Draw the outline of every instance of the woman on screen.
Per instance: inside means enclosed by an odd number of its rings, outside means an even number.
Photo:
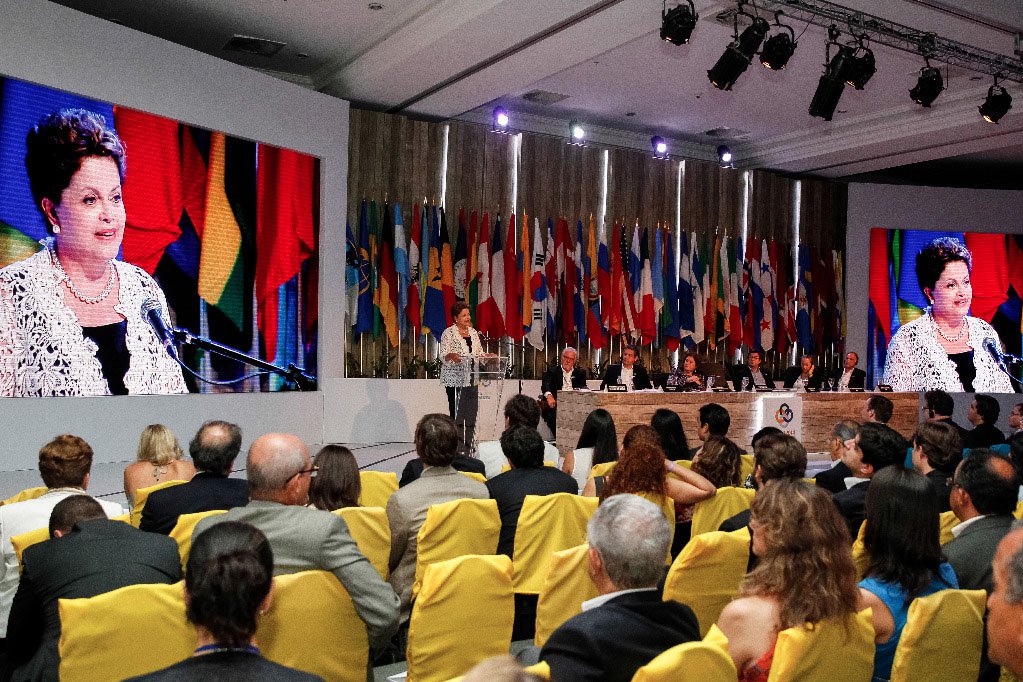
[[[164,315],[168,305],[158,284],[140,268],[117,259],[127,219],[121,193],[126,164],[124,146],[103,116],[83,109],[65,109],[44,117],[28,134],[25,163],[35,203],[43,215],[51,235],[37,254],[0,270],[0,396],[88,396],[118,394],[166,394],[187,392],[181,370],[159,341],[142,308],[156,304]]]
[[[972,255],[956,238],[942,237],[932,241],[916,255],[916,272],[919,285],[930,305],[921,317],[900,327],[893,337],[888,349],[883,381],[897,391],[908,391],[940,389],[951,392],[1012,392],[1011,380],[1001,370],[986,345],[1002,348],[995,330],[984,320],[968,315],[973,297],[970,275],[972,268]]]

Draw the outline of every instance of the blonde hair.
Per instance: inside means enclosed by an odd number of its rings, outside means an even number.
[[[166,465],[183,457],[183,452],[174,434],[167,426],[160,424],[150,424],[141,433],[137,454],[138,461],[146,461],[158,466]]]

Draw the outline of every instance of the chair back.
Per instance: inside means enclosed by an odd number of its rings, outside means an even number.
[[[126,513],[124,514],[118,515],[110,518],[110,520],[119,521],[130,524],[130,513]]]
[[[485,475],[478,472],[466,471],[459,471],[459,473],[481,483],[486,483],[487,479]]]
[[[534,644],[541,648],[553,632],[563,623],[573,616],[581,612],[582,603],[597,596],[598,592],[588,573],[588,555],[589,545],[584,543],[575,547],[556,552],[551,556],[548,571],[538,597]]]
[[[274,591],[269,610],[259,623],[256,639],[264,656],[274,662],[338,682],[365,682],[367,673],[368,639],[366,630],[348,593],[332,573],[316,570],[274,577]]]
[[[741,462],[741,473],[740,473],[742,481],[744,481],[753,474],[755,467],[755,460],[754,455],[748,454],[740,454]]]
[[[714,531],[694,536],[674,561],[666,578],[663,594],[664,600],[674,600],[687,605],[694,611],[699,623],[701,636],[706,635],[711,625],[716,622],[722,610],[737,594],[749,561],[751,536],[748,527],[732,532]]]
[[[49,490],[46,486],[39,486],[25,489],[6,499],[0,502],[0,506],[38,498],[44,494]]]
[[[496,553],[501,523],[496,501],[492,499],[482,500],[463,498],[444,503],[430,506],[417,536],[417,556],[415,578],[412,590],[413,597],[418,593],[427,565],[466,555],[487,555]]]
[[[516,593],[529,594],[540,594],[552,556],[556,552],[577,546],[586,542],[587,524],[599,505],[598,499],[567,493],[557,493],[543,496],[527,495],[524,500],[517,523],[514,546],[514,585]]]
[[[594,478],[600,476],[607,476],[609,472],[613,469],[617,461],[612,461],[593,465],[591,468],[589,477]]]
[[[852,557],[857,573],[857,581],[862,580],[866,575],[869,566],[870,558],[865,547],[865,535],[866,523],[862,522],[852,546]]]
[[[48,526],[12,536],[11,540],[19,565],[19,571],[21,570],[23,559],[23,552],[29,547],[35,544],[48,540],[50,538]]]
[[[212,510],[208,511],[192,513],[180,515],[174,527],[168,535],[177,542],[183,572],[187,563],[195,527],[204,518],[221,514],[226,513],[226,510]]]
[[[635,682],[731,682],[737,678],[736,668],[728,652],[716,644],[702,641],[694,641],[677,645],[661,653],[651,661],[637,670],[631,681]]]
[[[718,530],[722,522],[742,511],[750,508],[755,492],[754,490],[738,487],[722,487],[717,489],[715,496],[697,503],[693,509],[692,532],[693,537],[704,533]]]
[[[389,559],[391,540],[391,535],[385,509],[378,507],[347,507],[331,512],[344,518],[352,537],[363,554],[377,570],[383,579],[387,580],[389,573]]]
[[[60,599],[58,604],[61,626],[59,645],[60,662],[59,676],[62,681],[73,682],[115,681],[159,670],[192,656],[196,643],[196,634],[193,626],[186,620],[182,581],[174,585],[158,584],[132,585],[90,598],[76,599]]]
[[[169,480],[150,486],[138,489],[136,492],[135,499],[130,512],[130,525],[137,528],[140,526],[142,512],[149,495],[159,490],[170,487],[182,484],[188,482],[183,480]]]
[[[915,599],[911,604],[893,662],[891,678],[892,682],[906,682],[910,680],[975,680],[978,676],[983,638],[986,595],[985,590],[943,590],[929,596]]]
[[[464,673],[482,660],[509,652],[514,616],[511,560],[505,555],[470,555],[430,564],[425,570],[422,586],[411,613],[406,654],[409,682],[440,682]]]
[[[385,507],[391,494],[398,489],[398,478],[396,472],[366,471],[360,471],[361,494],[358,501],[360,506],[369,507]]]
[[[954,537],[952,530],[955,526],[959,525],[960,521],[953,511],[947,511],[941,513],[939,517],[940,540],[940,544],[944,545],[952,541]]]
[[[850,616],[846,621],[830,620],[798,626],[781,631],[778,636],[768,682],[859,682],[871,679],[875,649],[873,624],[870,610],[866,609]]]
[[[1016,519],[1023,519],[1023,501],[1020,501],[1017,505],[1014,514],[1013,514]]]

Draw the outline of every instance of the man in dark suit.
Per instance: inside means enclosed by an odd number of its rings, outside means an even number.
[[[156,491],[148,497],[141,516],[140,530],[168,534],[172,531],[180,515],[215,510],[225,510],[244,505],[248,503],[248,487],[245,480],[227,478],[241,447],[242,437],[240,428],[232,423],[216,420],[205,422],[189,444],[189,452],[198,473],[187,483]]]
[[[622,384],[630,390],[642,390],[652,388],[652,384],[645,368],[640,365],[636,364],[639,354],[638,348],[631,344],[623,347],[621,358],[623,362],[619,365],[610,365],[606,371],[599,390],[604,390],[606,386]]]
[[[924,414],[927,421],[948,423],[956,429],[965,444],[969,430],[964,428],[952,420],[952,415],[954,411],[954,401],[948,393],[939,389],[932,389],[924,393]]]
[[[844,391],[851,389],[863,389],[865,384],[865,371],[858,368],[858,354],[851,351],[846,353],[844,367],[835,371],[833,378],[835,385],[835,390]]]
[[[996,399],[988,395],[976,394],[967,413],[967,419],[975,427],[968,432],[964,441],[964,448],[984,448],[1005,442],[1005,435],[995,426],[1000,413],[1000,405]]]
[[[803,479],[807,464],[807,454],[803,445],[793,437],[783,433],[769,433],[758,440],[754,447],[754,465],[753,478],[756,489],[761,490],[767,481],[785,478]],[[749,526],[751,511],[747,509],[727,519],[720,525],[719,530],[731,532]]]
[[[62,500],[53,509],[49,524],[51,540],[28,547],[23,555],[24,567],[11,612],[7,638],[8,651],[16,668],[15,679],[57,679],[59,664],[58,643],[60,636],[58,599],[91,597],[129,585],[149,583],[173,584],[181,579],[181,567],[176,543],[170,538],[140,531],[123,522],[108,520],[103,509],[95,499],[85,495],[73,495]]]
[[[834,495],[833,500],[849,526],[851,537],[856,538],[861,524],[865,518],[865,499],[871,478],[884,467],[904,463],[907,446],[905,439],[897,432],[885,425],[876,423],[862,424],[856,435],[854,448],[846,451],[844,460],[858,482],[854,481],[846,489]]]
[[[600,596],[583,603],[581,613],[571,618],[554,631],[540,652],[540,659],[549,663],[552,680],[602,680],[606,682],[628,682],[639,668],[667,649],[682,643],[701,639],[697,620],[690,607],[674,601],[662,601],[657,586],[669,548],[671,532],[662,511],[653,503],[633,495],[612,496],[602,503],[588,525],[588,570]]]
[[[562,351],[560,365],[550,368],[542,375],[540,396],[542,416],[552,434],[556,436],[556,421],[557,393],[567,385],[574,389],[587,388],[585,370],[576,367],[578,353],[576,349],[569,346]]]
[[[879,394],[873,394],[865,402],[861,412],[861,418],[864,423],[875,423],[886,424],[891,420],[894,410],[894,404],[891,400],[884,396]]]
[[[817,474],[814,479],[816,485],[825,489],[833,494],[846,490],[845,479],[851,477],[852,473],[845,461],[845,451],[854,447],[856,433],[859,427],[857,422],[850,420],[844,420],[839,422],[833,427],[829,441],[829,446],[831,450],[831,458],[834,462],[832,467]]]
[[[805,387],[809,389],[820,389],[824,373],[816,369],[811,355],[805,354],[800,357],[800,365],[791,367],[785,372],[784,379],[784,387],[788,389],[796,388],[798,390],[803,389],[803,381],[805,380]]]
[[[774,382],[764,370],[762,366],[762,357],[760,351],[753,350],[749,353],[747,365],[737,365],[733,372],[733,386],[734,390],[738,391],[742,390],[742,379],[747,378],[747,390],[753,390],[756,388],[762,388],[775,389]]]

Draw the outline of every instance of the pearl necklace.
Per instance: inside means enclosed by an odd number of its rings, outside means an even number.
[[[56,277],[58,282],[66,285],[71,292],[77,299],[86,304],[95,304],[99,303],[108,297],[112,290],[115,282],[115,272],[113,267],[108,260],[109,275],[107,283],[105,287],[97,296],[91,297],[87,296],[77,288],[69,276],[63,268],[52,245],[48,243],[47,248],[51,256],[52,261],[57,272]]]
[[[934,319],[935,327],[939,335],[949,343],[955,343],[961,340],[966,333],[968,329],[967,321],[964,317],[961,323],[959,331],[954,337],[947,336],[942,330],[936,319]]]

